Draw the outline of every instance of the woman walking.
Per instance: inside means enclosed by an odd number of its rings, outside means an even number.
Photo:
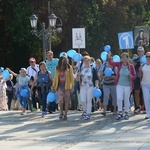
[[[52,83],[53,81],[51,72],[47,71],[46,67],[46,63],[45,62],[41,62],[39,65],[39,69],[40,71],[36,74],[35,79],[33,82],[31,89],[31,92],[33,92],[33,88],[34,88],[36,84],[37,88],[38,94],[40,101],[40,105],[42,105],[42,115],[40,116],[44,117],[45,116],[47,112],[46,113],[47,99],[47,95],[49,92],[51,88]]]
[[[121,54],[122,61],[120,62],[113,62],[111,58],[111,53],[108,53],[108,62],[110,65],[115,67],[115,65],[118,69],[116,76],[117,84],[116,88],[117,94],[117,98],[118,114],[116,118],[116,120],[120,120],[123,116],[123,102],[124,100],[125,114],[124,119],[127,120],[129,119],[129,114],[128,116],[130,105],[129,100],[130,94],[133,89],[134,82],[133,84],[133,82],[136,77],[135,69],[134,69],[133,65],[129,63],[129,54],[125,52]]]
[[[103,80],[103,112],[101,114],[104,116],[106,116],[106,110],[108,109],[108,105],[111,98],[111,106],[113,106],[113,114],[116,115],[117,98],[115,97],[117,97],[116,92],[116,79],[117,67],[113,67],[107,62],[106,61],[106,66],[104,67],[102,72],[101,72],[100,76]],[[106,68],[112,69],[112,75],[108,77],[107,76],[106,77],[104,73]]]
[[[74,84],[73,70],[72,66],[68,64],[68,60],[66,54],[65,56],[65,52],[63,56],[62,54],[62,58],[61,56],[58,62],[58,65],[57,65],[54,78],[52,88],[53,91],[57,91],[59,104],[60,109],[60,113],[59,118],[60,120],[64,119],[62,120],[67,120],[68,107],[69,107],[70,92],[73,90]],[[63,113],[63,100],[65,104],[65,110]]]
[[[90,118],[91,111],[92,107],[92,99],[94,95],[93,96],[93,92],[94,86],[98,87],[98,82],[99,84],[97,73],[94,67],[93,69],[90,65],[91,58],[89,56],[85,56],[84,55],[83,60],[84,68],[83,66],[80,70],[80,73],[78,75],[78,79],[80,83],[80,89],[81,101],[83,109],[83,113],[82,116],[85,120],[89,120]]]

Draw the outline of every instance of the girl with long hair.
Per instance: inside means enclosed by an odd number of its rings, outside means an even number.
[[[62,54],[62,57],[60,57],[57,67],[56,66],[55,74],[53,82],[52,89],[53,91],[57,91],[59,104],[60,109],[60,113],[59,118],[60,120],[64,119],[62,120],[67,120],[67,116],[69,104],[70,93],[72,90],[74,86],[74,83],[73,70],[72,66],[68,64],[68,60],[66,54],[65,56],[65,52],[63,56]],[[65,104],[65,110],[63,113],[63,101]]]

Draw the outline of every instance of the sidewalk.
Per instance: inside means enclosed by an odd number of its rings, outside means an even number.
[[[150,150],[150,120],[144,120],[145,115],[143,114],[133,115],[132,111],[130,114],[130,119],[126,120],[116,121],[115,116],[111,113],[107,113],[106,117],[102,116],[99,111],[94,112],[91,117],[91,121],[86,121],[81,119],[81,112],[69,111],[68,120],[64,121],[58,119],[59,111],[52,114],[48,114],[43,120],[40,116],[42,112],[28,112],[28,115],[21,116],[19,111],[4,112],[0,111],[0,149],[3,150],[65,150],[119,150]]]

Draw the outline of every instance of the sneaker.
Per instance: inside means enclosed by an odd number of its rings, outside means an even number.
[[[90,119],[90,115],[85,115],[84,118],[84,120],[89,120]]]
[[[105,116],[106,116],[106,111],[101,112],[102,115]]]
[[[37,111],[37,109],[33,107],[31,111],[33,112]]]
[[[136,114],[140,113],[141,109],[140,108],[136,108],[138,109],[134,110],[134,114]]]
[[[86,112],[83,112],[81,116],[83,118],[87,115]]]
[[[142,114],[146,114],[146,110],[145,112],[143,109]]]
[[[123,114],[118,114],[116,118],[116,120],[121,120],[119,119],[123,118]]]
[[[124,117],[125,120],[129,120],[129,115],[127,113]]]
[[[23,113],[22,111],[20,115],[24,115],[24,111]]]
[[[44,117],[46,114],[46,112],[42,111],[42,115],[40,116]]]
[[[146,116],[145,119],[150,119],[150,117]]]
[[[24,112],[21,112],[21,115],[26,115],[28,113]]]
[[[146,110],[142,108],[141,111],[142,114],[146,114]]]

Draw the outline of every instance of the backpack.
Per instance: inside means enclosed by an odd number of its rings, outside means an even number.
[[[52,83],[50,79],[49,80],[49,81],[48,85],[52,85]],[[48,78],[49,78],[49,73],[50,72],[46,71]],[[39,77],[40,71],[38,71],[37,75],[38,73],[38,77]],[[45,84],[45,86],[46,86],[46,85]]]
[[[46,77],[48,77],[48,81],[46,80],[45,81],[43,80],[43,77],[42,76],[40,76],[40,71],[37,74],[38,75],[38,80],[37,80],[37,90],[40,91],[43,93],[43,92],[49,92],[50,88],[52,86],[52,83],[51,80],[49,79],[49,72],[48,71],[46,71]],[[44,81],[44,82],[43,81]]]

